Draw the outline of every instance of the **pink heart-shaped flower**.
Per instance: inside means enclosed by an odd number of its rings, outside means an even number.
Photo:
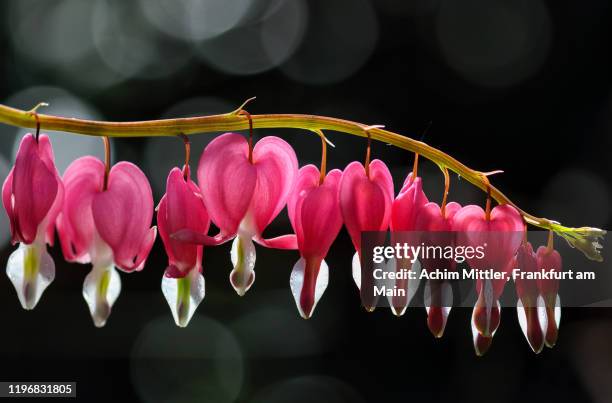
[[[298,177],[295,185],[287,204],[290,221],[297,237],[298,248],[300,252],[301,258],[292,271],[290,284],[300,313],[305,318],[310,317],[327,284],[328,269],[324,259],[331,245],[337,236],[342,226],[342,219],[338,197],[338,190],[342,172],[336,169],[329,172],[320,184],[320,171],[313,165],[307,165],[299,170]],[[321,267],[325,272],[321,273]]]
[[[112,249],[114,261],[124,271],[141,270],[154,242],[156,234],[156,227],[149,228],[153,213],[153,200],[151,188],[145,175],[137,166],[129,162],[119,162],[110,169],[107,189],[97,193],[93,196],[91,208],[96,229],[102,239]]]
[[[214,140],[207,146],[201,157],[197,172],[198,180],[207,209],[213,222],[218,226],[225,237],[232,237],[240,230],[248,232],[259,241],[259,236],[267,226],[279,213],[285,205],[297,174],[298,166],[297,159],[291,146],[280,138],[271,136],[265,137],[257,142],[253,150],[253,162],[249,161],[249,145],[244,137],[235,133],[225,133]]]
[[[55,225],[55,220],[61,209],[63,201],[63,185],[55,166],[52,148],[48,136],[42,134],[37,141],[32,134],[28,133],[23,137],[18,150],[15,164],[4,182],[2,190],[2,201],[9,218],[13,244],[20,242],[31,245],[39,235],[44,236],[46,241],[52,245]]]
[[[167,178],[166,193],[162,198],[157,208],[157,220],[159,233],[167,253],[171,270],[166,271],[167,275],[174,277],[183,277],[191,270],[200,270],[203,251],[203,245],[190,244],[173,239],[169,236],[180,229],[185,228],[205,234],[209,229],[210,221],[199,189],[191,180],[187,168],[186,178],[179,168],[173,168]]]

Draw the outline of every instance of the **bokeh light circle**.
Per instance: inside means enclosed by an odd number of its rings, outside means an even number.
[[[323,341],[311,321],[305,321],[298,315],[294,306],[280,305],[286,301],[292,303],[287,296],[285,300],[276,304],[266,305],[259,309],[244,313],[231,324],[231,326],[248,356],[263,359],[311,356],[322,352],[324,348]],[[271,298],[271,302],[277,302]]]
[[[30,0],[8,1],[6,18],[12,46],[16,53],[18,68],[17,73],[26,81],[32,81],[32,76],[42,73],[54,75],[67,86],[71,88],[77,87],[81,90],[94,90],[107,87],[121,81],[122,77],[107,68],[104,62],[99,58],[95,48],[92,27],[95,22],[95,10],[100,7],[100,1],[62,0],[58,1],[40,2]]]
[[[191,50],[190,46],[161,34],[144,19],[136,2],[126,2],[114,0],[97,0],[93,13],[92,29],[95,47],[100,57],[112,71],[126,78],[137,76],[144,79],[156,79],[170,75],[185,65],[191,56]]]
[[[242,387],[244,375],[244,365],[241,349],[233,334],[223,325],[215,320],[196,313],[187,328],[178,328],[170,316],[161,317],[150,322],[141,332],[135,341],[131,354],[130,367],[131,379],[139,397],[146,403],[169,402],[177,403],[190,402],[232,403],[237,398]]]
[[[338,1],[312,1],[308,3],[310,16],[308,28],[301,45],[289,60],[281,66],[282,71],[291,78],[302,83],[324,85],[338,82],[347,78],[357,71],[369,58],[374,50],[378,37],[378,22],[375,11],[368,0],[340,0]]]
[[[251,0],[234,0],[230,1],[220,0],[140,0],[140,6],[143,13],[150,22],[158,29],[168,35],[183,40],[198,41],[215,37],[235,27],[241,20],[249,8]]]
[[[552,35],[552,23],[546,6],[539,0],[468,0],[459,2],[451,0],[445,0],[440,5],[436,18],[436,30],[441,52],[449,66],[467,80],[476,84],[487,87],[506,87],[520,82],[536,73],[545,61],[550,48]]]
[[[289,58],[302,40],[304,31],[308,16],[305,0],[285,0],[260,19],[240,26],[212,39],[201,42],[197,47],[197,55],[214,68],[225,73],[237,75],[249,75],[261,73],[277,66]]]
[[[50,65],[66,66],[86,56],[93,48],[93,42],[90,28],[92,23],[92,11],[96,3],[77,0],[66,0],[50,2],[41,2],[29,0],[23,1],[12,1],[6,17],[14,48],[36,61]]]

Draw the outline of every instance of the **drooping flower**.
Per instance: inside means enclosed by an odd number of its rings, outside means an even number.
[[[438,247],[442,250],[449,247],[454,248],[456,243],[456,235],[453,231],[453,219],[457,212],[461,209],[461,205],[455,202],[444,204],[442,208],[436,202],[429,202],[420,209],[414,225],[415,231],[419,231],[420,241],[427,246]],[[428,317],[427,321],[428,327],[435,337],[442,337],[452,305],[453,296],[451,284],[446,280],[428,280],[425,286],[425,300]],[[422,270],[452,271],[456,268],[455,259],[433,258],[424,257],[421,262]]]
[[[538,289],[543,300],[546,311],[547,325],[546,325],[544,341],[547,347],[552,347],[556,344],[561,316],[561,309],[560,298],[558,294],[559,284],[559,279],[551,278],[553,279],[541,279],[537,280]],[[562,272],[562,259],[559,253],[552,246],[552,242],[547,246],[540,246],[536,252],[537,266],[539,270]]]
[[[392,214],[390,224],[391,231],[414,231],[417,218],[420,211],[429,201],[422,188],[422,177],[414,176],[411,172],[405,180],[402,188],[395,199],[392,204]]]
[[[365,308],[370,311],[374,309],[376,302],[373,295],[373,278],[370,274],[362,278],[361,259],[361,233],[365,231],[387,231],[389,224],[393,199],[393,184],[391,175],[385,163],[379,160],[373,160],[369,165],[368,173],[360,162],[351,162],[344,171],[340,182],[339,199],[343,218],[356,252],[353,257],[352,264],[352,272],[355,283],[360,290],[367,290],[361,292],[362,302]]]
[[[209,230],[210,220],[202,199],[200,190],[190,179],[189,167],[185,166],[183,173],[179,168],[173,168],[167,177],[166,193],[162,198],[157,209],[157,220],[159,233],[168,256],[169,264],[162,277],[162,290],[172,311],[177,326],[185,327],[205,295],[205,282],[202,274],[203,245],[191,244],[172,239],[170,235],[180,229],[187,228],[200,233],[205,233]]]
[[[114,303],[120,292],[121,282],[115,266],[126,272],[141,271],[156,237],[156,227],[150,227],[153,213],[153,201],[151,188],[145,174],[135,165],[128,162],[120,162],[114,165],[105,178],[105,164],[93,157],[88,156],[77,159],[69,166],[63,176],[66,194],[63,209],[57,220],[57,226],[64,256],[69,262],[90,263],[94,266],[85,279],[83,293],[95,325],[99,327],[104,326]]]
[[[29,133],[23,137],[18,150],[15,163],[3,185],[2,192],[2,201],[10,221],[11,239],[13,244],[20,243],[19,248],[11,254],[8,260],[6,271],[9,278],[16,290],[22,307],[29,310],[36,306],[43,292],[54,279],[55,273],[55,264],[46,249],[46,243],[53,245],[55,224],[55,219],[61,210],[64,196],[64,188],[54,162],[53,150],[48,136],[41,134],[37,140],[33,134]]]
[[[220,233],[213,238],[189,229],[183,229],[172,235],[175,239],[185,242],[216,245],[233,239],[231,258],[234,267],[230,275],[230,282],[239,295],[244,295],[256,279],[254,269],[256,256],[253,241],[267,247],[283,249],[297,249],[297,241],[295,235],[282,236],[272,239],[264,239],[262,235],[264,230],[280,212],[285,205],[298,171],[298,162],[294,151],[288,143],[278,137],[270,136],[262,138],[251,151],[247,140],[241,135],[234,133],[225,133],[212,141],[205,149],[201,157],[197,171],[198,181],[207,210],[213,223],[220,229]]]
[[[300,169],[294,188],[287,204],[290,220],[296,234],[300,258],[293,268],[290,279],[291,289],[301,316],[307,319],[311,316],[328,283],[328,267],[324,259],[331,245],[337,236],[342,226],[342,219],[338,197],[339,184],[343,173],[336,169],[331,171],[325,176],[324,181],[320,183],[321,175],[319,169],[313,165],[307,165]]]
[[[391,231],[391,244],[394,245],[398,242],[406,242],[409,244],[417,244],[416,234],[412,232],[416,230],[415,223],[420,210],[428,203],[428,199],[422,189],[422,179],[413,173],[417,170],[413,168],[413,172],[408,175],[397,197],[393,200],[391,212],[390,227]],[[388,297],[391,309],[396,316],[402,316],[410,302],[409,299],[412,294],[409,289],[409,280],[404,278],[394,280],[390,286],[405,292],[400,295],[396,295]],[[403,270],[407,271],[412,269],[412,262],[408,259],[392,260],[387,264],[391,265],[390,269],[399,272]],[[418,280],[411,280],[416,282],[418,286]]]
[[[519,323],[524,334],[531,348],[536,354],[540,352],[544,345],[544,333],[547,327],[546,318],[546,314],[541,311],[545,309],[541,301],[537,280],[527,277],[517,277],[514,279],[518,298],[517,303],[517,311]],[[533,250],[532,245],[528,242],[524,242],[518,249],[516,260],[517,269],[524,273],[535,273],[538,269],[538,264],[536,255]]]
[[[485,212],[480,206],[470,205],[464,207],[455,214],[453,220],[453,228],[457,233],[457,245],[485,248],[482,258],[475,256],[467,260],[470,267],[475,270],[492,270],[503,273],[507,276],[514,266],[515,255],[522,241],[525,227],[522,217],[514,207],[507,205],[501,205]],[[505,278],[489,280],[482,280],[478,278],[476,285],[478,299],[473,310],[472,321],[472,330],[474,338],[474,346],[478,355],[484,354],[489,347],[500,322],[501,309],[499,300],[506,282]]]

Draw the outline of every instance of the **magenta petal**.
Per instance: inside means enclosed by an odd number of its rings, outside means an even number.
[[[386,231],[388,227],[391,213],[391,206],[393,198],[393,185],[391,175],[383,161],[375,160],[370,165],[370,179],[366,176],[364,166],[358,162],[351,162],[344,171],[340,182],[339,199],[343,218],[356,250],[360,252],[361,246],[361,231]]]
[[[519,277],[515,279],[515,282],[517,295],[523,302],[523,307],[536,306],[537,299],[539,295],[539,292],[536,280],[530,279],[523,279]],[[517,268],[521,272],[529,273],[537,271],[537,258],[530,243],[528,241],[519,247],[516,258]]]
[[[319,184],[319,171],[314,167],[314,171],[310,168],[305,167],[300,170],[300,176],[304,176],[304,180],[298,180],[291,199],[294,218],[291,222],[298,237],[300,253],[307,261],[314,259],[321,260],[326,256],[331,245],[337,236],[342,226],[342,218],[338,196],[338,191],[342,174],[341,170],[332,170],[326,175],[323,184]],[[312,175],[317,174],[313,184]]]
[[[200,159],[197,171],[197,176],[207,210],[212,220],[224,234],[236,234],[237,230],[249,207],[257,181],[257,169],[248,160],[248,143],[243,136],[235,133],[225,133],[212,141],[205,149]]]
[[[102,190],[105,170],[104,164],[96,158],[89,156],[78,159],[71,163],[63,175],[65,190],[65,197],[62,212],[57,219],[57,228],[65,260],[83,263],[89,262],[89,253],[94,239],[95,227],[91,207],[94,196]]]
[[[56,218],[61,212],[63,206],[65,190],[62,180],[55,166],[53,150],[49,139],[47,135],[41,135],[39,139],[39,150],[40,158],[50,171],[54,173],[56,181],[58,185],[56,197],[45,219],[47,227],[46,230],[46,242],[53,247],[54,242],[55,224]]]
[[[134,266],[133,271],[141,271],[144,267],[147,258],[154,244],[157,233],[157,227],[151,227],[146,234],[137,255],[133,258]],[[133,269],[123,269],[123,266],[117,262],[117,265],[124,270],[130,271]]]
[[[380,188],[384,194],[386,199],[391,205],[394,195],[394,185],[392,177],[388,168],[384,162],[380,160],[376,159],[370,162],[370,177],[371,181],[377,184]],[[390,206],[389,208],[387,220],[390,219]]]
[[[64,196],[64,189],[63,184],[57,175],[58,185],[58,191],[54,202],[45,220],[47,226],[45,240],[50,246],[54,246],[54,239],[56,224],[56,219],[61,212],[63,206]]]
[[[462,207],[459,203],[455,202],[448,202],[446,206],[446,210],[445,212],[447,221],[448,219],[451,224],[453,219],[456,214]]]
[[[268,136],[258,141],[253,150],[253,165],[257,171],[257,181],[248,212],[253,218],[257,233],[262,233],[272,220],[278,215],[285,205],[298,172],[298,162],[293,148],[286,142],[278,137]]]
[[[294,187],[287,200],[287,209],[289,218],[292,226],[298,238],[302,238],[301,214],[296,214],[297,205],[304,199],[308,192],[308,189],[314,188],[318,186],[320,178],[320,174],[319,170],[315,165],[310,164],[299,169]]]
[[[208,246],[217,246],[235,238],[235,234],[225,234],[221,233],[215,236],[210,236],[203,233],[192,230],[187,228],[184,228],[170,234],[170,238],[178,241],[186,243],[203,245]]]
[[[184,278],[188,273],[182,271],[175,266],[171,265],[169,265],[164,272],[164,277],[177,279],[178,278]]]
[[[393,202],[392,209],[392,213],[390,225],[392,231],[415,231],[415,222],[420,210],[429,201],[422,189],[422,181],[420,177],[413,178],[411,173],[405,181],[404,185],[397,197]]]
[[[174,266],[183,272],[200,267],[201,263],[198,258],[202,253],[202,246],[187,243],[172,239],[169,235],[180,229],[187,228],[200,233],[206,233],[210,225],[210,221],[199,190],[190,179],[185,180],[183,173],[179,168],[173,168],[170,173],[167,180],[166,193],[160,202],[157,214],[158,229],[168,255],[170,266]]]
[[[536,252],[537,264],[538,269],[548,271],[552,270],[556,272],[562,271],[562,259],[560,254],[556,250],[547,248],[546,246],[540,246]],[[544,298],[549,297],[557,294],[559,287],[559,280],[551,279],[553,280],[537,280],[538,287]]]
[[[437,203],[429,202],[424,205],[419,209],[418,214],[414,222],[414,226],[412,230],[430,232],[428,231],[441,232],[451,232],[453,227],[452,220],[457,211],[461,210],[461,206],[455,202],[448,203],[445,212],[445,217],[442,217],[441,208]]]
[[[288,250],[293,250],[298,249],[298,245],[297,238],[295,234],[287,234],[289,235],[284,235],[273,238],[265,239],[261,237],[257,236],[252,239],[259,244],[268,248]]]
[[[13,175],[14,167],[10,171],[3,184],[2,191],[2,201],[7,215],[9,219],[11,236],[12,239],[16,239],[16,233],[15,235],[16,228],[15,217],[13,205],[13,192],[12,194]]]
[[[40,136],[38,144],[32,134],[27,134],[22,140],[18,151],[12,178],[12,195],[14,199],[13,209],[15,230],[15,236],[13,242],[22,241],[28,244],[32,243],[37,235],[39,226],[47,216],[55,202],[60,185],[56,171],[53,165],[51,148],[47,135]]]
[[[54,242],[55,226],[55,220],[60,213],[63,205],[64,197],[64,188],[63,183],[55,166],[53,150],[48,136],[43,134],[39,136],[38,145],[38,153],[41,160],[48,170],[54,174],[54,181],[57,185],[57,191],[53,202],[44,219],[43,225],[46,225],[45,232],[45,240],[49,245],[53,246]]]
[[[130,271],[139,269],[146,258],[154,240],[156,231],[150,227],[153,211],[153,201],[151,188],[145,174],[135,165],[128,162],[120,162],[111,169],[108,180],[108,189],[94,196],[92,204],[93,218],[100,237],[112,248],[115,263],[123,270]]]

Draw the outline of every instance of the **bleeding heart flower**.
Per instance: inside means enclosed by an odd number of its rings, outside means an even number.
[[[411,172],[407,177],[398,195],[392,203],[390,224],[391,234],[391,245],[398,243],[407,243],[411,245],[418,244],[416,234],[412,232],[416,230],[415,226],[416,219],[421,209],[428,203],[428,199],[422,189],[422,179]],[[397,316],[403,315],[410,301],[410,298],[415,295],[410,288],[414,285],[418,286],[418,280],[412,280],[413,284],[409,284],[409,280],[405,278],[389,280],[391,288],[404,291],[403,295],[388,296],[390,306],[393,313]],[[397,272],[408,271],[412,269],[412,262],[408,259],[391,259],[388,263],[390,270],[394,270]]]
[[[294,151],[290,145],[278,137],[269,136],[258,141],[250,154],[248,141],[241,135],[234,133],[225,133],[212,141],[205,149],[200,159],[197,173],[198,181],[207,210],[212,220],[220,230],[220,234],[213,238],[189,229],[183,229],[172,235],[175,239],[185,242],[215,245],[234,239],[231,254],[231,259],[234,267],[230,275],[230,282],[239,295],[244,295],[254,282],[255,250],[253,241],[267,247],[283,249],[297,249],[297,241],[295,235],[282,236],[272,239],[263,239],[262,232],[280,212],[285,205],[298,171],[298,162]]]
[[[358,162],[351,162],[344,171],[340,183],[339,198],[343,219],[356,251],[352,261],[352,272],[355,283],[361,291],[362,287],[369,291],[361,293],[362,302],[367,310],[372,311],[377,303],[373,297],[373,275],[362,276],[361,267],[361,233],[365,231],[387,231],[390,221],[394,189],[391,175],[385,163],[379,160],[373,160],[369,165],[369,176],[362,164]]]
[[[413,180],[413,175],[411,172],[405,180],[401,190],[392,204],[392,212],[390,224],[391,231],[415,231],[415,224],[421,209],[428,203],[428,199],[422,189],[422,178],[417,176]]]
[[[419,231],[420,242],[428,246],[439,247],[443,250],[449,247],[454,248],[456,243],[456,234],[453,230],[453,219],[455,215],[461,208],[460,204],[453,202],[446,204],[443,209],[436,203],[429,202],[420,209],[414,225],[415,231]],[[448,281],[428,280],[425,286],[425,300],[428,317],[427,324],[433,335],[438,338],[442,337],[452,305],[453,298],[452,287]],[[427,270],[449,271],[455,270],[456,264],[454,259],[423,258],[421,263],[422,269]]]
[[[145,174],[135,165],[128,162],[119,162],[110,169],[105,190],[105,164],[93,157],[87,156],[78,159],[69,165],[63,176],[66,192],[62,213],[57,217],[57,226],[64,256],[69,261],[83,263],[92,262],[93,268],[84,281],[83,294],[89,308],[95,325],[99,327],[104,326],[114,303],[120,292],[121,282],[115,266],[126,272],[141,271],[156,237],[156,227],[150,227],[153,211],[153,201],[151,188]]]
[[[173,168],[167,178],[166,193],[162,198],[157,209],[157,219],[159,234],[163,242],[169,261],[169,266],[165,271],[162,280],[162,290],[172,311],[177,326],[186,327],[205,294],[205,282],[202,273],[203,245],[191,244],[172,239],[169,235],[184,227],[199,233],[205,233],[209,230],[210,222],[199,188],[191,181],[187,165],[184,172],[177,168]]]
[[[556,344],[561,316],[561,311],[560,298],[558,294],[559,284],[559,279],[539,279],[537,282],[538,289],[543,299],[546,310],[547,323],[544,341],[547,347],[552,347]],[[549,246],[540,246],[536,253],[538,269],[548,271],[552,270],[558,272],[562,272],[562,259],[559,253],[552,248],[552,243],[549,243]]]
[[[342,219],[338,197],[339,184],[343,173],[336,169],[329,172],[320,184],[321,175],[318,168],[313,165],[307,165],[300,169],[298,175],[296,183],[287,204],[290,221],[296,234],[300,258],[293,268],[290,279],[290,284],[300,315],[306,319],[311,316],[328,283],[328,267],[324,259],[342,226]]]
[[[531,348],[536,354],[540,352],[544,345],[544,333],[547,327],[545,309],[541,300],[539,291],[537,281],[533,279],[516,277],[515,280],[516,290],[518,298],[517,305],[517,312],[520,326]],[[525,241],[518,249],[516,260],[518,271],[525,273],[535,273],[538,269],[537,258],[530,243]]]
[[[485,249],[483,258],[479,258],[476,253],[473,258],[467,260],[471,268],[475,270],[492,270],[505,273],[506,277],[514,266],[514,257],[522,241],[525,229],[522,217],[514,207],[507,205],[501,205],[493,208],[488,215],[480,206],[470,205],[464,207],[456,213],[453,219],[453,228],[457,233],[457,245],[475,248],[480,247]],[[476,287],[478,298],[472,316],[472,330],[487,338],[492,338],[499,325],[501,310],[499,302],[506,280],[505,278],[493,280],[477,280]],[[474,344],[478,355],[484,354],[483,346],[489,347],[491,342],[484,343],[474,332]]]
[[[46,249],[46,243],[53,245],[55,220],[62,207],[64,191],[63,185],[54,163],[53,151],[48,136],[42,135],[37,139],[29,132],[23,137],[18,150],[15,163],[4,183],[2,190],[2,200],[10,222],[12,243],[20,243],[19,248],[10,255],[7,265],[6,272],[16,290],[23,309],[34,309],[43,292],[54,279],[55,273],[55,264]]]

